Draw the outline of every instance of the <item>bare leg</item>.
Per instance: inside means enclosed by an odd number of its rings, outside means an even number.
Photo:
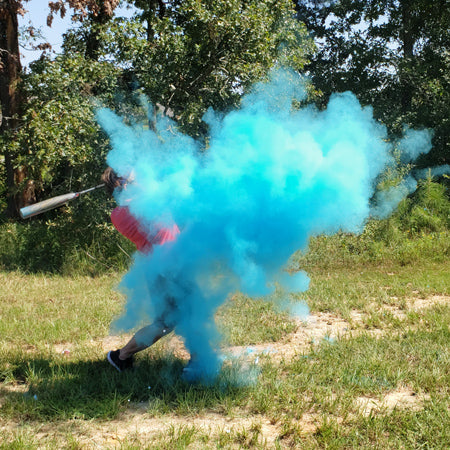
[[[169,333],[174,329],[173,325],[168,326],[167,323],[172,323],[174,318],[169,318],[177,308],[176,302],[174,298],[167,295],[165,298],[165,307],[163,312],[155,322],[138,330],[126,345],[120,350],[119,359],[124,360],[156,343],[162,337]],[[158,280],[159,285],[158,289],[164,289],[166,281],[164,277],[159,277]]]
[[[138,352],[143,350],[151,346],[161,338],[172,331],[173,328],[167,326],[160,320],[139,330],[120,351],[119,359],[124,360]]]

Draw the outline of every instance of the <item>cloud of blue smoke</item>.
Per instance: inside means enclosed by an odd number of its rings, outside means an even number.
[[[416,179],[411,176],[408,176],[397,185],[385,190],[378,191],[375,195],[375,206],[372,207],[371,212],[371,216],[378,219],[382,219],[386,218],[394,212],[401,200],[405,198],[416,190],[417,186]]]
[[[425,179],[430,176],[432,177],[449,176],[450,174],[450,165],[446,164],[447,165],[436,166],[424,169],[415,170],[414,173],[414,177],[418,179]]]
[[[116,328],[130,329],[141,323],[144,317],[155,318],[161,313],[166,295],[176,297],[178,308],[174,315],[175,331],[185,338],[186,348],[198,358],[199,368],[206,378],[215,376],[221,363],[216,350],[220,339],[214,323],[214,313],[230,293],[239,290],[253,296],[267,296],[280,284],[289,292],[305,291],[310,279],[302,272],[292,275],[283,270],[292,252],[307,246],[309,237],[322,233],[331,234],[339,231],[360,232],[370,212],[369,201],[373,195],[379,174],[393,162],[386,139],[386,129],[373,119],[371,108],[362,108],[354,95],[347,93],[332,96],[326,110],[319,111],[312,107],[293,109],[292,103],[305,97],[304,84],[298,75],[288,71],[273,72],[270,82],[256,85],[251,93],[244,97],[241,108],[224,116],[208,111],[204,118],[211,130],[209,150],[202,152],[195,140],[179,132],[169,118],[160,118],[155,132],[125,125],[121,118],[106,109],[98,110],[98,120],[110,137],[112,147],[107,162],[120,174],[126,176],[133,171],[135,181],[117,199],[119,203],[128,205],[135,216],[148,226],[155,223],[171,225],[173,220],[180,227],[181,233],[175,242],[156,247],[151,255],[136,254],[131,268],[121,283],[128,297],[125,311],[115,324]],[[408,146],[415,152],[429,150],[428,134],[408,134]],[[168,280],[162,293],[157,288],[160,276]],[[414,146],[415,139],[421,141],[420,146]]]
[[[429,151],[432,134],[431,130],[414,130],[406,127],[404,131],[403,139],[399,144],[399,149],[401,153],[401,163],[407,163],[412,162],[420,156],[420,155]]]

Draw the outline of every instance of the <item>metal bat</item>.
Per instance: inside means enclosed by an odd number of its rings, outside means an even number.
[[[104,183],[96,186],[79,192],[66,194],[57,196],[34,204],[29,206],[24,207],[20,209],[20,214],[23,219],[32,217],[39,214],[43,213],[62,205],[69,201],[74,199],[78,197],[83,194],[104,186]]]

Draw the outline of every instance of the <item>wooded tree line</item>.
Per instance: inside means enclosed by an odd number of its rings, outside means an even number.
[[[241,96],[254,82],[263,79],[274,65],[287,65],[310,76],[312,84],[310,101],[323,108],[332,92],[353,91],[364,105],[373,105],[375,116],[387,126],[393,137],[402,132],[403,125],[432,128],[434,132],[433,151],[419,163],[424,166],[450,164],[449,136],[450,100],[450,9],[448,0],[341,0],[337,1],[265,0],[129,0],[122,2],[136,9],[134,17],[128,20],[114,15],[120,0],[61,0],[49,2],[49,25],[55,15],[72,14],[80,26],[65,32],[62,54],[52,57],[45,43],[41,42],[42,56],[25,70],[21,68],[19,42],[25,40],[34,30],[19,30],[18,19],[28,1],[0,0],[0,100],[2,107],[0,121],[0,208],[7,217],[16,217],[19,207],[49,196],[81,188],[96,182],[104,165],[109,143],[95,122],[94,113],[96,105],[106,105],[126,115],[130,121],[140,121],[152,128],[155,114],[168,114],[184,132],[207,142],[208,129],[201,119],[208,107],[222,112],[239,106]],[[154,106],[150,115],[143,98],[148,98]]]

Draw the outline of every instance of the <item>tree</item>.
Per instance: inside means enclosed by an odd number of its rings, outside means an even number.
[[[323,93],[324,103],[332,92],[350,90],[354,92],[364,104],[374,105],[376,116],[385,123],[394,134],[401,132],[404,124],[416,127],[434,128],[433,149],[429,156],[422,158],[422,164],[444,164],[450,162],[450,145],[448,137],[450,110],[450,59],[448,51],[450,40],[450,11],[447,0],[438,0],[431,2],[424,0],[358,0],[316,1],[297,0],[298,19],[305,23],[315,38],[319,49],[308,67],[314,83]]]
[[[243,91],[255,81],[263,78],[273,64],[289,64],[300,71],[313,47],[304,26],[295,20],[291,0],[236,0],[201,2],[195,0],[173,1],[129,2],[144,8],[134,21],[111,19],[119,0],[60,0],[49,3],[49,25],[54,14],[65,15],[70,7],[81,26],[65,34],[64,54],[53,60],[46,56],[31,66],[31,73],[22,74],[22,102],[17,114],[21,122],[0,136],[5,151],[12,156],[10,166],[24,174],[21,180],[8,181],[10,188],[22,193],[27,185],[33,187],[34,197],[15,204],[14,212],[23,204],[46,195],[54,195],[56,186],[65,190],[67,180],[82,183],[89,179],[87,164],[99,169],[97,147],[104,149],[105,142],[93,120],[94,99],[118,109],[125,108],[133,112],[139,109],[133,92],[143,92],[166,113],[171,115],[184,130],[197,137],[206,135],[206,126],[200,119],[209,106],[222,111],[237,105]],[[120,104],[115,100],[113,90],[120,90],[125,101]]]
[[[243,92],[256,81],[262,79],[274,64],[285,64],[301,71],[314,47],[303,25],[295,20],[292,0],[212,0],[206,3],[195,0],[154,1],[130,0],[132,4],[143,9],[135,21],[116,21],[103,38],[109,43],[108,52],[116,58],[154,104],[159,104],[162,109],[173,116],[183,130],[194,136],[204,136],[207,132],[200,118],[209,107],[222,111],[237,105]]]
[[[27,109],[27,98],[19,93],[18,87],[20,82],[22,68],[20,62],[19,43],[18,14],[23,14],[25,5],[28,0],[0,0],[0,93],[1,111],[0,140],[3,144],[4,162],[6,178],[6,192],[7,202],[6,213],[8,217],[17,217],[19,208],[34,201],[36,197],[34,180],[29,176],[30,166],[26,164],[19,164],[19,160],[24,161],[20,156],[30,150],[26,148],[19,148],[17,136],[18,127],[23,125],[19,119],[23,111]],[[49,9],[48,25],[51,26],[53,15],[59,13],[64,16],[68,7],[73,9],[75,17],[81,20],[88,17],[94,22],[103,23],[112,16],[113,10],[118,5],[119,0],[60,0],[48,3]],[[93,31],[88,40],[88,53],[91,58],[96,59],[99,45],[97,29],[93,27]]]
[[[102,139],[101,131],[95,121],[93,95],[100,102],[109,103],[114,96],[114,92],[118,89],[119,70],[109,63],[88,60],[82,55],[61,55],[53,59],[43,58],[32,64],[32,72],[22,75],[21,90],[28,100],[23,105],[20,129],[16,131],[14,141],[8,144],[17,148],[16,165],[28,167],[28,177],[34,181],[37,197],[54,195],[85,186],[98,180],[98,174],[103,166],[107,148],[106,139]]]
[[[17,128],[17,115],[19,107],[19,95],[17,90],[21,69],[18,36],[18,14],[23,12],[21,3],[14,0],[2,0],[0,3],[0,101],[1,105],[0,128],[0,133],[3,135],[10,133]],[[7,213],[10,217],[15,214],[16,208],[14,185],[15,187],[14,156],[9,150],[4,152],[4,160],[6,176],[6,186],[8,190],[7,201]]]
[[[163,20],[166,15],[167,10],[166,6],[166,2],[163,0],[130,0],[130,3],[133,3],[135,7],[141,10],[140,19],[142,22],[146,24],[147,41],[152,42],[155,37],[155,31],[153,27],[153,18],[157,17]]]
[[[84,29],[88,31],[84,38],[86,42],[86,57],[95,60],[99,58],[101,52],[100,29],[113,17],[115,8],[119,5],[120,0],[60,0],[56,2],[49,2],[50,12],[48,18],[48,23],[50,27],[54,16],[53,15],[59,13],[63,18],[67,10],[66,4],[75,11],[73,18],[82,22],[87,20],[91,25]]]

